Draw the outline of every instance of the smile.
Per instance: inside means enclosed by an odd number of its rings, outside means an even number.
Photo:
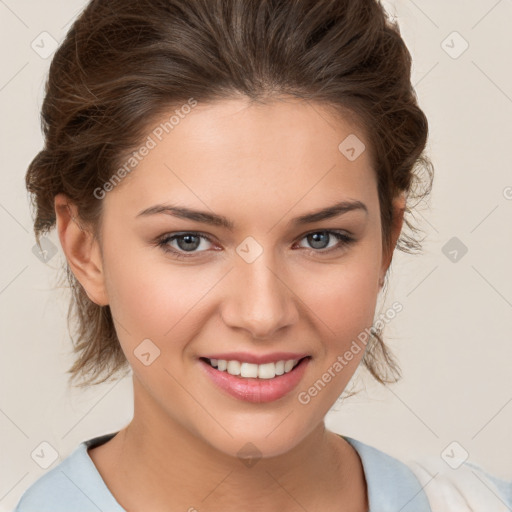
[[[285,359],[259,364],[231,359],[199,358],[200,368],[219,391],[237,399],[249,402],[258,403],[275,401],[288,395],[300,383],[311,359],[310,355],[299,359]]]
[[[272,379],[276,377],[292,371],[300,361],[299,359],[283,360],[261,364],[256,364],[235,360],[211,359],[204,358],[208,363],[219,371],[225,371],[231,375],[247,378]]]

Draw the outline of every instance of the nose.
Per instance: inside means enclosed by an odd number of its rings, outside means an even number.
[[[226,325],[235,329],[242,329],[248,331],[253,338],[261,340],[275,337],[277,332],[297,322],[299,314],[296,304],[297,299],[290,287],[286,284],[282,270],[277,269],[270,257],[266,257],[267,252],[265,252],[251,264],[239,259],[236,269],[231,273],[227,291],[221,309],[221,315]]]

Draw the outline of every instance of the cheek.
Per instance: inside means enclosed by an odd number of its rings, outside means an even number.
[[[314,368],[314,377],[301,388],[297,397],[301,404],[314,403],[320,412],[325,415],[344,390],[357,369],[365,353],[366,345],[370,338],[369,330],[373,322],[378,292],[378,271],[373,271],[371,265],[364,264],[359,260],[360,265],[347,265],[338,267],[335,272],[332,268],[323,275],[317,273],[313,282],[308,279],[304,287],[304,301],[309,307],[309,317],[314,323],[314,331],[322,340],[321,351],[318,355],[317,364]]]
[[[123,350],[132,367],[139,365],[134,356],[134,351],[144,339],[151,339],[161,351],[158,363],[173,366],[178,360],[176,355],[182,355],[189,341],[197,335],[204,322],[204,307],[208,304],[208,294],[221,277],[210,270],[198,271],[198,267],[179,265],[166,261],[157,248],[141,250],[139,247],[123,250],[113,242],[106,254],[106,280],[111,309],[116,325],[116,330]],[[119,258],[117,254],[123,254],[127,257]]]
[[[190,273],[162,261],[162,256],[157,254],[159,249],[142,249],[138,246],[123,248],[113,240],[105,251],[105,279],[112,313],[114,317],[123,328],[117,330],[120,337],[126,338],[128,332],[133,344],[145,338],[154,336],[160,338],[174,326],[200,298],[200,291],[197,286],[193,287]]]
[[[319,267],[318,271],[307,273],[301,285],[302,293],[300,293],[301,298],[309,309],[311,318],[316,318],[317,324],[332,342],[327,348],[340,350],[366,328],[370,327],[373,322],[379,289],[378,285],[379,271],[372,258],[361,256],[354,254],[352,258],[338,265],[328,265],[323,268]]]
[[[354,329],[359,330],[368,327],[372,324],[375,310],[378,289],[376,285],[378,277],[368,272],[357,273],[355,272],[344,280],[340,289],[333,293],[332,301],[325,305],[325,310],[329,316],[330,324],[335,332],[341,331],[347,328],[354,336]]]

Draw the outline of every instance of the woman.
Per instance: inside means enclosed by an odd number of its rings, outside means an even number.
[[[414,472],[400,461],[355,439],[325,430],[323,418],[347,385],[361,362],[382,385],[397,381],[400,371],[374,323],[375,308],[395,247],[410,252],[421,248],[408,217],[411,198],[423,198],[431,191],[432,165],[424,153],[429,127],[410,83],[411,57],[396,27],[376,0],[295,0],[290,2],[233,0],[91,0],[53,57],[42,111],[46,145],[30,164],[26,179],[36,210],[34,226],[37,239],[55,226],[68,263],[67,274],[74,295],[69,316],[77,319],[76,362],[69,372],[84,385],[100,383],[127,369],[133,373],[134,418],[123,430],[82,442],[71,455],[33,484],[21,498],[16,511],[224,510],[431,511],[427,498]],[[390,316],[401,309],[398,302],[388,309]],[[404,223],[413,233],[402,233]]]

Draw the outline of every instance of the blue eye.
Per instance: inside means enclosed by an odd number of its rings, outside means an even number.
[[[161,239],[159,240],[157,245],[162,248],[165,252],[172,253],[179,258],[186,258],[194,256],[195,252],[205,252],[203,251],[194,251],[200,246],[201,238],[210,242],[210,240],[207,236],[194,232],[186,232],[188,233],[176,234],[170,234],[166,235]],[[169,243],[174,241],[178,241],[178,250],[169,246]],[[186,254],[191,252],[193,254]]]
[[[344,246],[348,245],[354,241],[354,239],[348,235],[338,231],[327,230],[325,231],[315,231],[308,234],[303,237],[303,239],[307,239],[309,244],[313,244],[312,245],[314,249],[320,249],[320,253],[329,253],[333,250],[336,250]],[[333,246],[329,247],[324,247],[324,243],[330,241],[328,240],[333,237],[339,242]],[[313,252],[319,252],[318,250]]]
[[[207,250],[198,250],[201,246],[202,240],[212,243],[211,239],[207,235],[196,232],[186,232],[184,233],[177,233],[167,234],[156,241],[156,245],[160,247],[167,253],[171,254],[175,257],[183,259],[197,257],[197,253],[207,252]],[[300,240],[307,239],[312,248],[305,248],[307,251],[316,255],[329,254],[332,252],[342,250],[351,244],[355,242],[354,238],[343,232],[331,230],[325,230],[323,231],[313,231],[302,236]],[[332,237],[339,242],[329,248],[329,242]],[[176,241],[178,247],[173,247],[169,244]]]

